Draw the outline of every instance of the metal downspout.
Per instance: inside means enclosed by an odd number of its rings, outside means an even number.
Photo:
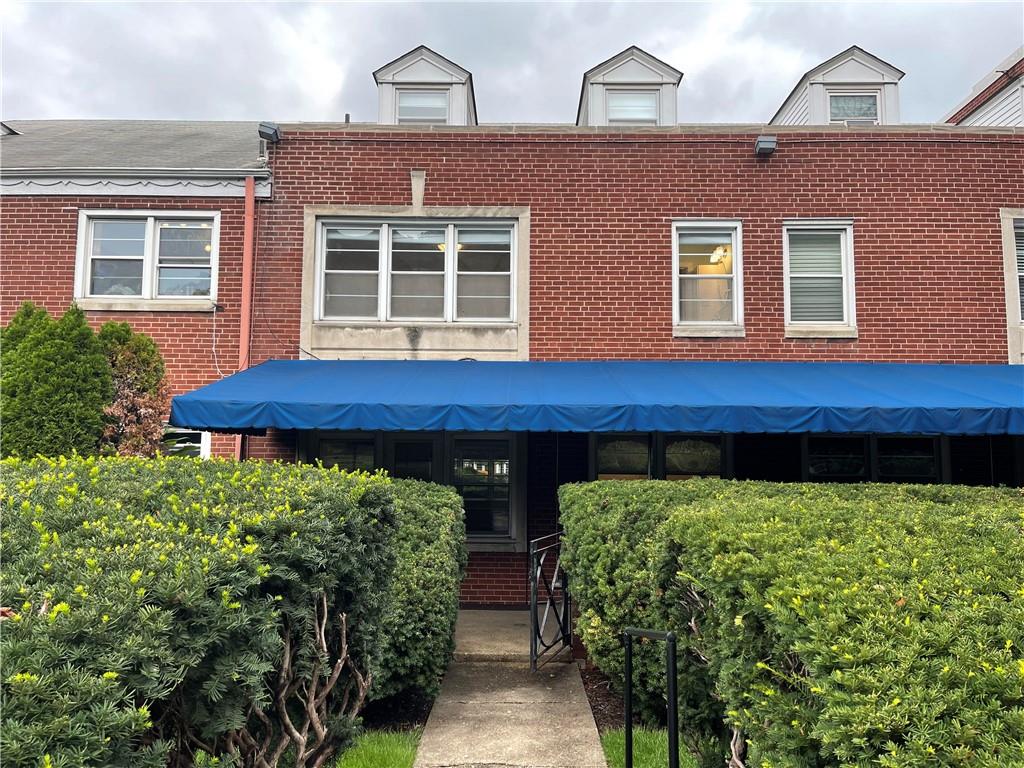
[[[240,309],[238,372],[249,367],[250,357],[254,263],[255,211],[255,178],[249,175],[245,180],[241,294]],[[235,441],[235,459],[242,460],[245,452],[245,435],[238,434]]]

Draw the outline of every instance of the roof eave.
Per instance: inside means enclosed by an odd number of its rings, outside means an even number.
[[[235,169],[198,168],[110,168],[88,167],[32,167],[22,168],[0,168],[0,176],[7,178],[14,177],[36,178],[41,177],[58,177],[71,178],[100,176],[106,178],[245,178],[250,176],[260,178],[269,178],[271,173],[269,168]]]

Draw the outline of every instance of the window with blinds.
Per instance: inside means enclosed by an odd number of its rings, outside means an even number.
[[[1018,222],[1014,228],[1017,273],[1018,285],[1018,295],[1020,306],[1020,318],[1022,323],[1024,323],[1024,222]]]
[[[852,326],[850,292],[850,227],[814,227],[801,225],[785,227],[786,259],[787,323],[823,326]]]
[[[636,91],[606,90],[607,121],[609,125],[657,125],[658,119],[658,92],[653,90]]]
[[[320,279],[320,302],[318,320],[329,320],[468,323],[511,322],[514,318],[515,268],[515,225],[507,221],[452,223],[444,220],[362,221],[324,221],[320,223],[319,245]]]

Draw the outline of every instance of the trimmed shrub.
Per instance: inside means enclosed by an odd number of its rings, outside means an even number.
[[[100,344],[81,310],[73,306],[58,320],[51,318],[46,311],[26,302],[15,314],[0,336],[0,419],[4,425],[0,447],[3,456],[69,455],[75,452],[85,455],[97,453],[104,426],[104,408],[110,403],[113,393],[110,369]]]
[[[107,766],[190,765],[196,751],[235,756],[245,765],[277,765],[274,749],[280,745],[294,765],[310,764],[350,743],[367,689],[371,655],[379,643],[394,559],[392,545],[396,527],[390,482],[381,475],[351,474],[309,466],[181,459],[78,458],[3,462],[0,604],[14,608],[2,631],[3,679],[0,692],[4,720],[0,744],[6,766]]]
[[[161,446],[164,431],[163,420],[169,408],[169,396],[163,359],[154,340],[146,334],[135,333],[127,323],[110,321],[101,326],[98,337],[111,369],[114,390],[113,401],[104,411],[109,420],[103,435],[104,447],[120,455],[153,457]]]
[[[684,703],[693,708],[696,691],[709,702],[708,720],[681,722],[689,742],[705,745],[704,763],[722,765],[727,754],[749,766],[1014,766],[1024,764],[1024,517],[1024,498],[1018,490],[920,486],[854,485],[785,485],[704,480],[681,483],[597,483],[560,490],[568,562],[581,615],[582,634],[598,665],[621,682],[621,655],[616,636],[625,623],[676,629],[685,652]],[[664,682],[650,649],[636,680],[649,707],[664,706]],[[707,735],[729,736],[715,755]]]
[[[396,565],[382,635],[382,651],[379,657],[371,697],[378,700],[401,693],[433,697],[438,693],[441,679],[454,653],[454,632],[459,600],[459,589],[466,565],[465,530],[461,499],[452,488],[414,480],[394,480],[395,509],[399,527],[393,542],[396,552]]]

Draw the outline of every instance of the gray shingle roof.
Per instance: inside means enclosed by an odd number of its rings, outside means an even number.
[[[4,124],[18,133],[0,136],[0,169],[123,169],[127,171],[153,169],[263,169],[266,163],[259,157],[258,122],[240,122],[127,120],[5,120]]]

